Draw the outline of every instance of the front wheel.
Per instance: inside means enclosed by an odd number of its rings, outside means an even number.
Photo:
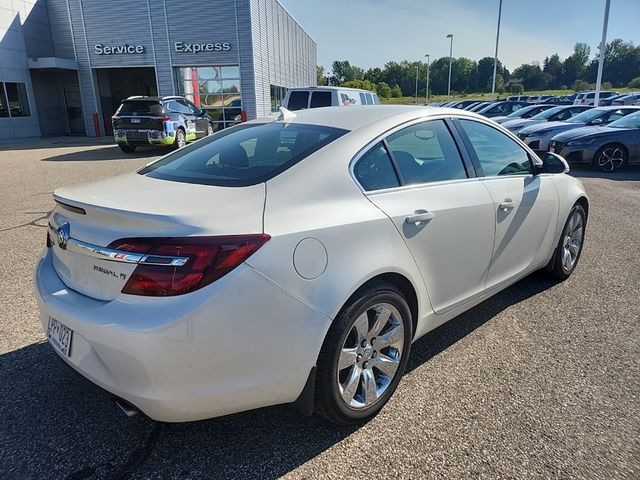
[[[621,145],[617,144],[609,144],[611,145],[606,145],[600,148],[594,157],[593,164],[595,167],[605,172],[613,172],[620,169],[626,165],[628,158],[627,150]]]
[[[564,280],[572,274],[578,263],[583,248],[587,217],[584,209],[580,204],[576,204],[572,209],[568,217],[554,255],[549,264],[545,270],[548,275],[558,280]]]
[[[363,290],[354,297],[338,316],[329,330],[318,359],[315,406],[318,413],[332,422],[345,425],[360,423],[376,415],[387,402],[395,390],[404,371],[408,358],[413,334],[410,310],[401,292],[392,285],[380,283]]]

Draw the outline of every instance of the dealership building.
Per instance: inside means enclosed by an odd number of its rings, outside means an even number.
[[[228,125],[240,112],[248,119],[269,115],[281,102],[287,87],[316,84],[316,44],[277,0],[0,0],[0,139],[34,136],[77,135],[100,136],[111,135],[111,117],[123,99],[135,95],[184,95],[209,113],[219,125]]]

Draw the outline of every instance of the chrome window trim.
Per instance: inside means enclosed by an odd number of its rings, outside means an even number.
[[[373,190],[368,190],[364,189],[357,179],[354,170],[356,163],[374,146],[396,132],[416,124],[422,123],[432,120],[460,119],[458,118],[477,120],[490,126],[490,123],[474,116],[468,115],[454,115],[450,113],[444,113],[435,115],[428,115],[407,121],[399,125],[397,125],[387,130],[368,143],[363,147],[354,155],[349,164],[349,172],[352,179],[361,192],[366,196],[376,193],[394,191],[400,191],[434,185],[440,185],[453,182],[457,183],[484,178],[485,177],[468,177],[464,179],[456,179],[428,182],[421,183]],[[458,143],[452,133],[451,135],[453,140],[459,148]],[[523,143],[518,140],[521,145]],[[464,165],[464,159],[462,159]]]
[[[98,259],[122,263],[177,267],[184,266],[190,258],[188,257],[153,255],[128,252],[123,250],[112,249],[93,244],[69,237],[65,248],[63,249],[85,256]],[[60,247],[57,241],[58,234],[53,225],[49,224],[49,229],[52,243]]]

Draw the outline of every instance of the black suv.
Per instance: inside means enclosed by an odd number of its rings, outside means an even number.
[[[212,121],[207,112],[197,107],[191,102],[183,97],[176,96],[156,97],[134,96],[124,100],[112,118],[113,130],[116,142],[123,151],[129,153],[133,152],[137,146],[146,145],[161,145],[181,148],[188,142],[210,135],[214,132]]]

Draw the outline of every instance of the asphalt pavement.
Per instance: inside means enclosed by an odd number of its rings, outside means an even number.
[[[391,401],[376,418],[360,428],[337,428],[316,417],[302,417],[290,406],[278,406],[205,421],[182,424],[159,424],[139,415],[128,419],[103,393],[70,370],[44,342],[32,289],[32,271],[45,242],[47,213],[53,208],[51,193],[55,188],[128,172],[156,158],[159,152],[152,150],[127,156],[110,144],[71,139],[24,141],[17,148],[0,144],[0,479],[151,479],[286,478],[295,479],[378,478],[513,478],[640,479],[640,168],[608,176],[584,169],[572,173],[582,178],[592,201],[585,248],[579,267],[569,280],[559,285],[535,275],[520,282],[415,342],[408,370]]]

